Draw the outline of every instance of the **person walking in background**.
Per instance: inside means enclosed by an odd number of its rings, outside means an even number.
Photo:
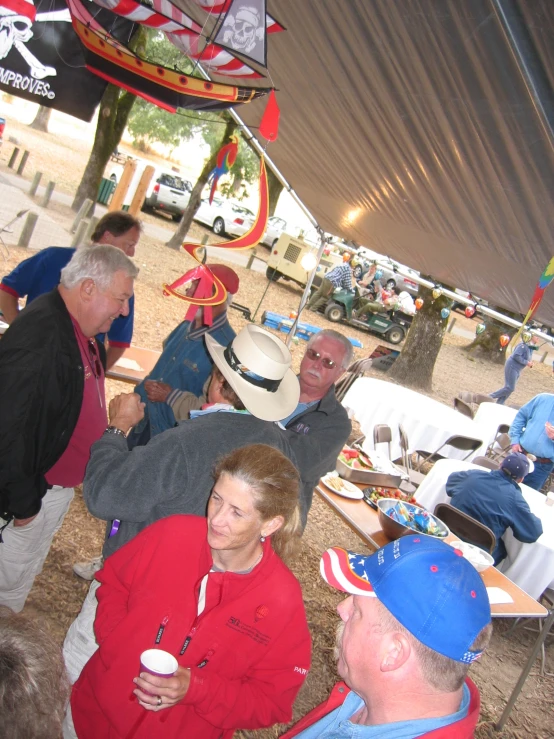
[[[345,263],[337,266],[328,272],[322,279],[320,287],[314,293],[307,304],[308,310],[317,311],[323,305],[324,305],[335,289],[344,289],[351,290],[353,286],[353,274],[351,266],[345,258]],[[346,252],[342,258],[350,257]]]
[[[533,336],[529,342],[523,341],[518,344],[511,355],[507,359],[504,367],[505,383],[504,387],[490,394],[490,397],[496,400],[498,404],[504,404],[513,391],[521,373],[525,367],[532,367],[533,363],[531,360],[533,351],[537,349],[538,337]]]
[[[519,410],[511,426],[509,433],[513,451],[533,454],[535,458],[533,471],[525,476],[523,483],[540,491],[554,467],[554,394],[543,393],[536,396]]]
[[[3,315],[3,320],[10,325],[17,316],[19,311],[18,299],[23,297],[27,297],[26,306],[39,296],[56,288],[60,282],[61,271],[70,261],[77,250],[67,247],[48,247],[22,262],[9,274],[3,277],[0,286],[0,311]],[[99,221],[91,236],[92,245],[101,244],[113,246],[123,251],[126,256],[133,257],[141,234],[141,222],[128,213],[120,211],[106,213]],[[106,336],[108,340],[106,370],[111,368],[131,344],[134,321],[134,295],[129,302],[129,311],[115,320],[108,331],[97,336],[100,350],[103,353]]]

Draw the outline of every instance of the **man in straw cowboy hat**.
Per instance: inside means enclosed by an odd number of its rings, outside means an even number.
[[[436,739],[468,739],[474,735],[480,708],[479,692],[467,675],[471,663],[479,658],[489,643],[492,631],[489,599],[481,577],[469,562],[454,548],[432,537],[415,535],[402,537],[369,556],[353,553],[337,547],[329,549],[323,554],[320,566],[322,577],[333,587],[350,595],[336,607],[342,622],[337,633],[337,669],[344,681],[336,685],[329,698],[283,735],[281,739],[326,739],[351,738],[408,739],[412,737],[432,737]]]

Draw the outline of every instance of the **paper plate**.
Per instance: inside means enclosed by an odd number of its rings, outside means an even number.
[[[325,486],[332,492],[343,497],[351,499],[363,499],[363,494],[362,490],[348,481],[341,478],[338,475],[330,473],[321,479]]]

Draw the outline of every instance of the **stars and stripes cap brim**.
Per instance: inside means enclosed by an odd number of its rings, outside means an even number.
[[[338,547],[333,547],[324,552],[320,561],[320,572],[324,580],[335,589],[354,595],[377,597],[365,572],[364,564],[367,557]]]

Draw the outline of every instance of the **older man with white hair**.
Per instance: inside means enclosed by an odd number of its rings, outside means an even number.
[[[329,698],[283,735],[282,739],[407,739],[426,737],[437,739],[469,739],[474,736],[480,708],[479,692],[467,675],[470,664],[479,658],[489,643],[492,631],[489,600],[482,578],[459,551],[439,540],[423,535],[412,535],[396,540],[369,556],[334,547],[324,552],[320,566],[322,577],[333,587],[350,595],[337,608],[342,623],[337,635],[337,669],[344,682],[338,683]]]
[[[73,496],[75,486],[83,481],[91,446],[104,432],[107,422],[103,367],[100,361],[95,335],[106,332],[117,317],[128,314],[134,279],[139,271],[119,248],[103,245],[77,251],[62,272],[59,287],[35,300],[19,314],[5,334],[0,345],[0,530],[0,603],[18,611],[22,609],[35,577],[41,570],[55,533],[60,528]]]

